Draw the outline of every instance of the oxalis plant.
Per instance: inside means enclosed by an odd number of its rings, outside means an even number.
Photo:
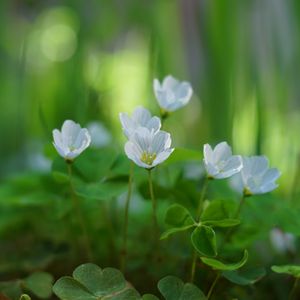
[[[272,228],[284,218],[279,214],[270,219],[268,211],[257,213],[262,210],[259,203],[268,204],[268,194],[278,187],[277,183],[280,173],[276,168],[270,168],[268,158],[264,156],[244,156],[233,154],[228,142],[220,142],[214,147],[204,144],[203,152],[173,147],[170,133],[164,130],[164,123],[177,110],[188,104],[193,93],[190,83],[180,81],[169,75],[160,83],[156,78],[153,83],[154,93],[160,107],[160,117],[154,116],[146,108],[139,106],[130,114],[124,112],[119,114],[122,130],[126,139],[123,156],[115,148],[91,149],[93,138],[89,130],[70,120],[64,121],[61,130],[53,129],[53,145],[61,157],[54,159],[51,178],[51,188],[55,190],[55,197],[62,197],[63,213],[54,221],[60,229],[56,234],[68,250],[52,261],[62,264],[64,259],[69,276],[63,276],[55,282],[52,289],[55,295],[61,300],[126,299],[205,300],[212,299],[260,299],[254,291],[253,285],[266,276],[283,276],[274,273],[286,274],[295,278],[294,282],[287,294],[290,299],[297,299],[297,286],[300,275],[300,265],[275,265],[267,270],[256,259],[255,239],[267,229],[272,231],[273,242],[284,252],[287,245],[286,234],[278,228]],[[36,272],[22,279],[0,283],[1,299],[45,299],[50,297],[53,277],[47,272]],[[111,263],[115,268],[107,267],[103,268],[98,265],[108,263],[101,257],[113,257]],[[156,287],[149,282],[152,277],[157,279]],[[114,203],[115,210],[111,212],[112,208],[106,203]],[[79,257],[83,264],[75,267]],[[277,211],[286,211],[286,206]],[[108,229],[103,235],[103,227]]]

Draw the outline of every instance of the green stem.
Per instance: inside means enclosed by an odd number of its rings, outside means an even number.
[[[131,162],[129,178],[128,183],[128,190],[125,205],[124,219],[123,238],[123,245],[121,255],[121,270],[124,274],[126,268],[127,248],[128,225],[130,203],[132,192],[132,185],[134,169],[134,164],[135,163]]]
[[[156,214],[157,209],[157,205],[156,200],[154,194],[153,186],[152,175],[152,169],[148,170],[148,176],[149,186],[149,190],[151,198],[152,206],[152,214],[153,224],[155,232],[155,240],[159,239],[158,238],[159,230],[158,232],[157,212]]]
[[[208,299],[206,300],[209,300],[212,294],[216,284],[217,284],[218,281],[220,277],[220,273],[217,273],[217,275],[211,286],[209,290],[206,298]]]
[[[196,221],[199,222],[200,220],[200,218],[203,207],[204,200],[208,185],[209,179],[210,178],[206,177],[203,185],[201,193],[200,198],[197,209]],[[190,281],[193,282],[194,280],[196,268],[197,258],[197,252],[198,251],[194,250],[192,262],[191,268],[191,272]]]
[[[70,186],[74,212],[77,216],[77,220],[80,227],[83,235],[84,241],[85,250],[87,258],[89,261],[93,261],[93,257],[91,249],[90,242],[87,231],[83,216],[80,207],[78,199],[76,195],[75,190],[72,179],[72,164],[71,162],[67,162]]]
[[[297,277],[294,282],[293,286],[289,294],[289,295],[288,299],[291,300],[295,298],[296,293],[298,285],[299,280],[300,278],[298,277]]]
[[[203,185],[201,193],[200,198],[197,209],[197,213],[196,217],[197,221],[199,221],[203,207],[203,204],[204,200],[208,185],[209,179],[210,178],[206,177]]]
[[[239,218],[240,216],[240,215],[242,208],[244,205],[246,197],[244,193],[239,203],[239,205],[235,215],[234,214],[234,219]]]

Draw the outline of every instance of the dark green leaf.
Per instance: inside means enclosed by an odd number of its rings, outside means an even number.
[[[128,285],[121,272],[116,269],[108,268],[102,269],[96,265],[89,263],[88,264],[84,264],[75,269],[73,273],[73,277],[63,277],[56,282],[53,288],[54,293],[61,299],[66,300],[89,300],[102,299],[102,297],[108,298],[112,300],[139,300],[140,296],[136,290]]]
[[[76,268],[73,273],[73,278],[79,282],[83,285],[96,296],[101,296],[111,294],[121,290],[126,287],[126,282],[121,272],[115,269],[111,268],[107,268],[103,270],[95,264],[87,263],[89,264],[84,264]]]
[[[32,274],[25,279],[23,283],[25,287],[26,288],[36,295],[37,297],[42,298],[48,298],[51,296],[52,292],[53,277],[51,274],[44,272],[37,272]]]
[[[244,269],[229,271],[224,271],[222,274],[226,279],[236,284],[241,285],[251,285],[258,281],[263,277],[266,275],[266,270],[263,268],[252,268],[248,269]]]
[[[229,271],[236,270],[240,268],[246,263],[248,258],[248,254],[247,250],[245,250],[243,256],[240,261],[239,261],[235,263],[224,263],[218,260],[213,258],[201,257],[199,258],[203,261],[202,262],[216,270]]]
[[[160,239],[162,240],[168,238],[170,235],[180,232],[187,230],[195,226],[193,225],[187,225],[187,226],[175,228],[171,228],[167,230],[162,233]]]
[[[203,212],[201,218],[201,222],[208,221],[220,221],[226,219],[232,219],[232,218],[236,212],[237,208],[237,204],[233,201],[228,199],[222,199],[220,200],[215,200],[211,201],[207,207]]]
[[[162,295],[164,296],[165,300],[205,300],[206,298],[202,291],[197,287],[193,284],[189,283],[184,284],[179,278],[172,276],[167,276],[160,280],[158,284],[158,288]]]
[[[191,236],[191,240],[194,247],[201,256],[212,256],[212,257],[217,255],[216,236],[214,231],[211,227],[203,225],[201,225],[194,230]]]
[[[183,206],[178,204],[172,204],[168,209],[166,213],[165,219],[165,223],[172,226],[177,227],[183,227],[193,225],[195,224],[195,222],[188,210]]]
[[[93,295],[81,284],[77,281],[71,277],[62,277],[55,283],[53,287],[53,291],[56,295],[59,298],[63,300],[95,300],[98,298],[97,297]]]
[[[202,224],[214,227],[231,227],[236,226],[240,224],[240,220],[238,219],[225,219],[221,220],[213,220],[203,221]]]
[[[143,294],[142,300],[158,300],[160,299],[155,296],[150,294],[145,294],[144,296]]]

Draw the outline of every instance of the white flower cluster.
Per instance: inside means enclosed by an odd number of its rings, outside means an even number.
[[[236,155],[232,155],[232,151],[230,146],[225,142],[219,143],[213,150],[209,144],[204,144],[204,165],[209,178],[216,179],[227,178],[235,175],[233,178],[232,184],[235,189],[247,196],[266,193],[272,191],[278,186],[276,181],[280,176],[280,172],[275,168],[269,168],[269,162],[266,156],[253,156],[249,157]]]
[[[269,164],[268,159],[264,156],[253,156],[249,157],[237,155],[232,155],[231,147],[225,142],[221,142],[214,149],[208,144],[204,144],[204,164],[208,178],[215,179],[227,178],[234,175],[233,186],[245,195],[263,194],[272,191],[278,186],[276,181],[280,176],[280,172],[275,168],[269,168]],[[149,111],[142,107],[137,107],[131,117],[126,113],[120,113],[119,117],[121,122],[124,134],[128,140],[125,145],[125,152],[128,157],[139,166],[147,169],[151,169],[166,160],[174,150],[171,146],[171,135],[161,129],[161,122],[160,118],[151,115]],[[85,128],[81,128],[80,125],[70,120],[66,120],[63,125],[61,131],[55,129],[53,132],[54,145],[59,154],[67,161],[72,161],[86,149],[91,144],[91,137],[89,131]],[[161,83],[156,79],[154,79],[153,86],[156,98],[163,112],[172,112],[186,105],[189,101],[193,92],[191,85],[187,82],[181,82],[169,75]]]
[[[123,128],[123,131],[128,140],[125,145],[125,152],[128,157],[139,166],[147,169],[151,169],[166,160],[174,150],[171,146],[171,138],[170,134],[164,131],[160,130],[161,126],[161,121],[157,116],[152,117],[149,111],[142,107],[137,107],[131,117],[125,113],[120,113],[119,117]]]

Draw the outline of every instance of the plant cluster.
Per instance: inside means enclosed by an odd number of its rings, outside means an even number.
[[[45,261],[36,263],[30,270],[45,267],[50,271],[59,264],[65,264],[62,273],[73,268],[79,260],[85,263],[75,268],[71,276],[64,276],[57,280],[53,287],[54,295],[63,300],[85,300],[108,299],[116,300],[161,299],[169,300],[230,299],[254,299],[259,296],[248,286],[252,286],[266,275],[264,264],[265,260],[257,243],[270,234],[273,248],[282,254],[295,252],[294,236],[283,231],[288,231],[297,234],[297,229],[286,226],[286,215],[292,211],[289,206],[266,194],[277,188],[277,180],[281,174],[276,168],[270,168],[268,158],[264,156],[250,156],[234,155],[227,142],[220,142],[214,147],[206,143],[202,152],[179,148],[172,148],[171,134],[163,130],[165,122],[175,111],[189,103],[193,92],[189,82],[181,82],[168,75],[161,84],[156,78],[153,85],[155,95],[161,110],[161,118],[154,116],[144,107],[137,107],[131,115],[120,113],[120,120],[126,140],[124,151],[126,155],[119,153],[114,147],[94,148],[90,145],[93,139],[89,130],[70,120],[64,121],[61,130],[53,130],[53,144],[58,153],[64,160],[58,157],[54,158],[51,174],[41,175],[31,174],[30,179],[20,178],[9,181],[2,193],[13,199],[29,202],[29,216],[22,219],[26,223],[32,216],[30,212],[43,214],[46,219],[40,221],[41,229],[32,223],[33,232],[42,231],[41,238],[54,248],[44,256]],[[44,272],[37,272],[24,279],[4,282],[0,285],[2,299],[27,299],[31,297],[50,298],[53,276]],[[272,266],[273,272],[290,274],[296,278],[294,286],[289,294],[291,299],[296,296],[300,267],[296,265]],[[120,270],[113,268],[101,268],[94,263],[107,263],[111,260],[112,265],[118,265]],[[158,292],[152,282],[162,277],[157,284]],[[39,202],[41,195],[48,206]],[[275,209],[279,212],[272,214],[267,211]],[[59,208],[49,212],[54,205]],[[129,275],[129,279],[125,279],[123,274]],[[50,156],[55,155],[48,149]]]

